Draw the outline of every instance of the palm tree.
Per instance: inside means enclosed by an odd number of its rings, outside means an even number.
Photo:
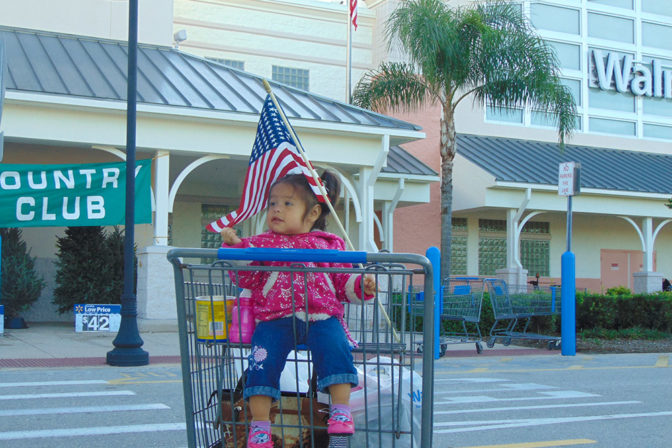
[[[558,63],[554,53],[528,25],[521,11],[522,6],[499,0],[491,0],[455,8],[450,8],[445,0],[406,0],[389,17],[386,28],[388,43],[399,42],[408,59],[409,63],[384,63],[377,69],[366,73],[354,89],[353,102],[362,107],[380,111],[391,110],[416,110],[427,104],[441,103],[440,138],[441,172],[441,271],[444,279],[449,276],[452,224],[452,178],[453,162],[456,152],[455,112],[459,103],[469,96],[481,104],[488,104],[497,108],[530,107],[555,117],[561,146],[575,127],[576,106],[570,91],[560,82]]]

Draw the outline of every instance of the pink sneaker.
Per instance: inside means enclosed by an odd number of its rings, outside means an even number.
[[[351,416],[339,410],[335,410],[331,415],[328,421],[328,434],[337,435],[351,435],[355,433],[354,423]]]
[[[257,428],[253,433],[253,428],[251,428],[249,433],[247,447],[250,448],[273,448],[274,446],[271,436],[270,432]]]

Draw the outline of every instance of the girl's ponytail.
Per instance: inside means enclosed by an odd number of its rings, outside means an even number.
[[[330,202],[335,207],[338,199],[340,196],[340,181],[334,173],[325,170],[319,179],[321,179],[326,191]],[[321,209],[321,214],[313,225],[313,229],[326,230],[326,219],[330,211],[326,203],[320,203]]]

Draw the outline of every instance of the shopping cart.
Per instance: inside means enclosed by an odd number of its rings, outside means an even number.
[[[241,293],[232,279],[241,271],[291,272],[295,282],[305,282],[310,276],[333,272],[342,272],[373,275],[379,288],[373,300],[360,304],[347,303],[344,317],[352,335],[360,344],[353,352],[355,366],[360,373],[359,385],[351,393],[351,403],[357,431],[349,442],[351,447],[429,447],[432,443],[433,405],[433,356],[429,351],[420,358],[412,352],[416,335],[407,329],[407,307],[405,291],[417,276],[424,279],[424,290],[429,295],[432,291],[432,265],[421,255],[317,250],[270,249],[172,249],[167,255],[174,268],[183,377],[183,388],[189,448],[244,446],[250,419],[241,391],[251,345],[231,342],[231,335],[225,332],[236,308],[230,309],[227,303],[237,300]],[[282,398],[272,412],[275,446],[325,447],[326,427],[324,413],[328,405],[328,395],[316,393],[309,350],[297,343],[289,358],[281,379]],[[249,266],[239,260],[287,261],[287,267]],[[362,263],[351,268],[318,268],[312,263],[320,261],[335,263]],[[434,334],[428,325],[422,340],[432,343]],[[433,322],[433,307],[424,309],[426,322]],[[219,259],[213,263],[199,263],[200,259]]]
[[[439,337],[440,342],[439,357],[444,356],[447,350],[448,344],[465,343],[474,343],[478,354],[482,353],[482,336],[479,324],[481,312],[484,287],[483,279],[476,277],[454,277],[449,280],[448,293],[446,293],[446,287],[441,288],[442,293],[439,308],[440,321],[448,323],[443,324]],[[410,310],[414,320],[423,315],[425,303],[423,290],[409,293]],[[418,341],[417,352],[423,352],[425,345],[422,341]]]
[[[489,294],[495,320],[491,329],[487,346],[492,348],[498,340],[505,345],[509,345],[515,339],[535,340],[545,342],[549,350],[561,348],[561,338],[557,336],[540,334],[528,330],[533,317],[554,316],[560,315],[560,287],[549,287],[521,285],[509,287],[504,280],[491,278],[485,280]]]

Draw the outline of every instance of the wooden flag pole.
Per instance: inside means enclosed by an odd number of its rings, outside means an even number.
[[[325,189],[307,157],[298,138],[295,134],[292,127],[288,121],[273,92],[270,85],[266,79],[262,80],[267,92],[270,96],[284,123],[295,143],[298,150],[305,162],[326,203],[338,226],[350,250],[355,250],[353,245],[347,233],[333,207]],[[389,317],[382,304],[378,301],[379,307],[397,342],[401,341]]]

